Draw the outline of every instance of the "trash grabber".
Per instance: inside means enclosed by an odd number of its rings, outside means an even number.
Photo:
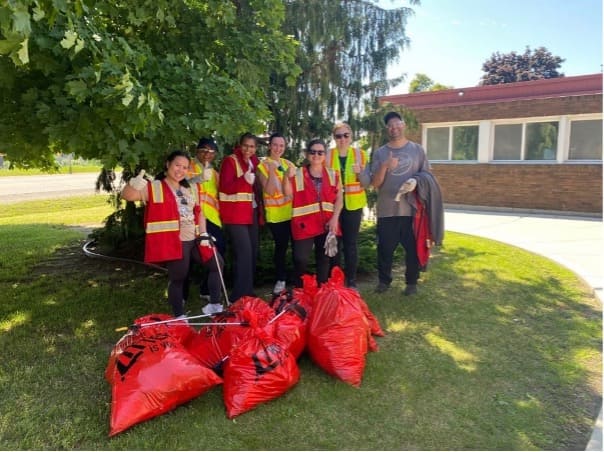
[[[218,256],[217,249],[216,245],[213,240],[209,240],[212,247],[215,260],[219,275],[222,287],[224,294],[223,308],[229,307],[228,306],[228,295],[225,284],[223,276],[221,267]]]
[[[170,323],[187,321],[190,319],[195,319],[199,318],[210,317],[211,315],[202,314],[202,315],[191,316],[179,318],[175,318],[161,321],[151,322],[139,324],[133,324],[128,327],[119,327],[115,329],[116,332],[125,331],[129,329],[138,329],[144,327]]]

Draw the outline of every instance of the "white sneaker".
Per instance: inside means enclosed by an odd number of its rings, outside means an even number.
[[[183,315],[178,316],[175,318],[176,320],[184,322],[188,324],[188,320],[187,316],[183,314]]]
[[[207,303],[202,309],[203,314],[208,315],[212,315],[223,311],[223,307],[221,303]]]
[[[280,280],[278,281],[277,281],[273,289],[273,294],[279,294],[285,290],[286,286],[286,282],[281,280]]]

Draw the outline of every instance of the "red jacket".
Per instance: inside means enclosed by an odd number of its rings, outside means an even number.
[[[145,262],[154,263],[182,259],[182,243],[180,239],[180,217],[176,199],[172,190],[164,180],[156,180],[151,183],[147,184],[148,196],[144,219],[145,231]],[[196,224],[198,224],[200,211],[199,202],[199,184],[192,184],[191,189],[195,200],[194,215]]]
[[[253,224],[253,200],[254,187],[245,180],[244,175],[248,168],[248,163],[244,162],[239,148],[236,148],[234,153],[224,158],[220,168],[219,187],[219,205],[220,213],[223,224]],[[252,163],[253,171],[255,171],[258,159],[249,159]]]
[[[314,237],[323,234],[327,232],[326,225],[333,215],[334,207],[338,192],[338,180],[339,176],[337,172],[331,169],[323,168],[321,192],[320,197],[317,192],[307,167],[301,167],[296,170],[296,174],[291,180],[293,188],[293,211],[291,223],[292,235],[294,240],[299,240]]]

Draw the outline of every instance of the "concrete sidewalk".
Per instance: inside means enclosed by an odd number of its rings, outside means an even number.
[[[509,213],[486,211],[445,209],[445,230],[488,238],[516,246],[551,259],[573,271],[589,285],[602,303],[603,298],[604,268],[603,262],[604,252],[604,231],[602,218],[571,216],[561,216],[521,213]],[[585,449],[589,451],[602,451],[602,405],[591,438]]]

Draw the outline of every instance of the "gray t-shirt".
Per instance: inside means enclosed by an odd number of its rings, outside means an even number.
[[[430,166],[425,151],[418,143],[408,141],[402,148],[392,148],[387,144],[381,147],[372,155],[371,170],[371,174],[375,174],[383,163],[389,159],[391,151],[393,158],[399,158],[397,169],[386,172],[383,183],[378,189],[377,210],[377,217],[408,216],[412,216],[412,209],[403,195],[399,203],[394,200],[399,189],[405,181],[420,171],[430,171]]]

